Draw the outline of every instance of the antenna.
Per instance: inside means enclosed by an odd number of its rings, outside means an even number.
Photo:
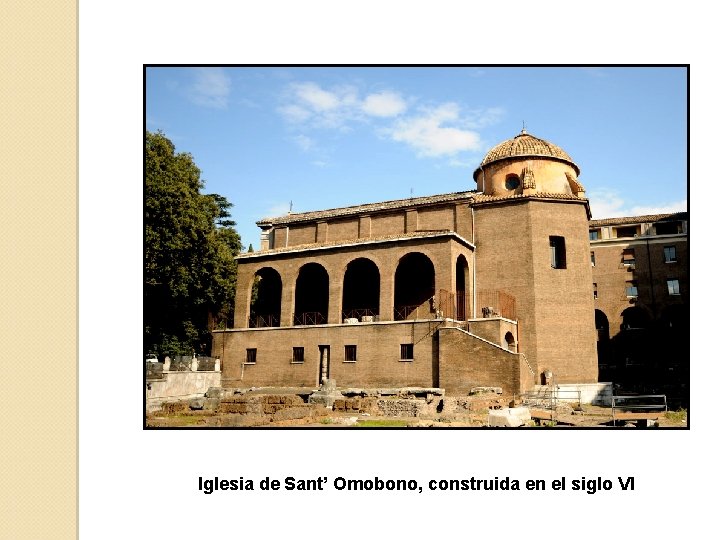
[[[293,205],[292,199],[289,204],[289,212],[287,213],[292,213],[292,209]]]
[[[413,187],[411,187],[410,190],[410,198],[413,198]]]

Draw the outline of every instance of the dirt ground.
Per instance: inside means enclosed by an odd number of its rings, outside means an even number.
[[[230,415],[199,410],[170,413],[157,412],[146,417],[146,426],[150,428],[209,427],[239,427],[280,428],[284,427],[341,428],[478,428],[488,427],[488,410],[464,414],[439,414],[425,417],[392,417],[334,411],[327,410],[324,414],[311,416],[304,418],[251,423],[251,425],[232,419]],[[550,417],[549,411],[533,411],[533,425],[523,426],[529,428],[536,427],[613,428],[628,427],[633,428],[644,427],[641,422],[627,421],[617,421],[613,426],[612,409],[605,407],[584,405],[580,411],[559,411]],[[657,426],[653,425],[649,426],[655,428],[688,428],[687,411],[672,411],[661,415]]]

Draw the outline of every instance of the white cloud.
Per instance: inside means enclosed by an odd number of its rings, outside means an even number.
[[[625,215],[623,210],[625,202],[620,197],[618,193],[610,190],[600,189],[587,194],[590,201],[590,205],[593,219],[603,219],[613,217],[622,217]]]
[[[593,219],[602,219],[620,217],[661,214],[687,211],[687,199],[656,205],[641,205],[629,206],[616,191],[600,189],[588,193]]]
[[[292,85],[296,96],[306,105],[315,111],[320,112],[332,110],[338,108],[342,102],[341,98],[335,94],[324,90],[314,83],[301,83]]]
[[[197,68],[194,72],[194,80],[187,92],[188,98],[197,105],[213,108],[223,109],[227,107],[231,86],[231,81],[227,74],[220,68]]]
[[[371,94],[366,97],[362,104],[362,111],[369,115],[380,117],[393,117],[403,113],[407,107],[406,103],[400,95],[394,92],[387,92]]]
[[[286,120],[292,123],[301,123],[307,120],[312,114],[311,112],[304,108],[294,104],[289,104],[291,105],[286,105],[279,108],[278,111]]]
[[[309,151],[315,144],[313,140],[309,137],[301,134],[293,138],[294,142],[304,151]]]
[[[670,213],[681,212],[687,211],[687,199],[656,206],[635,206],[631,208],[629,215],[646,215]]]
[[[478,134],[473,131],[446,125],[450,123],[458,123],[459,113],[459,106],[454,103],[446,103],[433,109],[426,109],[422,115],[407,119],[400,119],[391,130],[393,140],[406,143],[417,151],[420,156],[429,156],[434,157],[446,155],[450,156],[463,151],[478,151],[482,145]]]

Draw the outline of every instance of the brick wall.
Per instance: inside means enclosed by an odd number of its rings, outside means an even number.
[[[441,321],[372,323],[267,329],[252,329],[216,332],[213,342],[213,355],[222,358],[223,385],[229,387],[272,386],[318,386],[320,374],[320,345],[329,346],[329,377],[335,379],[339,386],[437,386],[437,353],[433,335]],[[413,344],[413,360],[401,361],[401,344]],[[345,345],[356,345],[357,361],[345,362]],[[304,347],[304,363],[293,363],[293,347]],[[256,365],[245,364],[247,347],[257,349]]]
[[[505,395],[521,392],[520,361],[519,355],[511,353],[458,329],[450,328],[439,329],[439,363],[440,385],[449,395],[467,395],[472,387],[479,386],[501,386]]]

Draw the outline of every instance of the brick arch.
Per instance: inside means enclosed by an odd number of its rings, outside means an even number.
[[[470,278],[469,265],[467,259],[463,254],[459,254],[456,259],[455,268],[455,314],[454,318],[458,320],[467,320],[470,310]]]
[[[645,308],[638,306],[631,306],[622,311],[621,315],[622,319],[621,330],[640,329],[645,329],[650,328],[652,322],[652,318],[649,312]]]
[[[395,267],[394,280],[393,302],[394,310],[394,320],[402,320],[418,318],[433,318],[435,288],[435,266],[431,257],[419,251],[411,251],[401,256]]]
[[[282,300],[282,276],[278,270],[270,266],[265,266],[256,270],[250,283],[249,298],[249,314],[248,327],[272,327],[280,325],[280,320]]]
[[[327,269],[321,264],[317,262],[309,262],[300,267],[295,281],[294,300],[294,308],[293,325],[325,324],[328,322],[329,292],[329,275]]]
[[[342,300],[342,318],[356,318],[360,319],[364,316],[378,316],[380,309],[380,287],[381,277],[378,265],[369,258],[364,256],[355,258],[346,265],[343,277]]]

